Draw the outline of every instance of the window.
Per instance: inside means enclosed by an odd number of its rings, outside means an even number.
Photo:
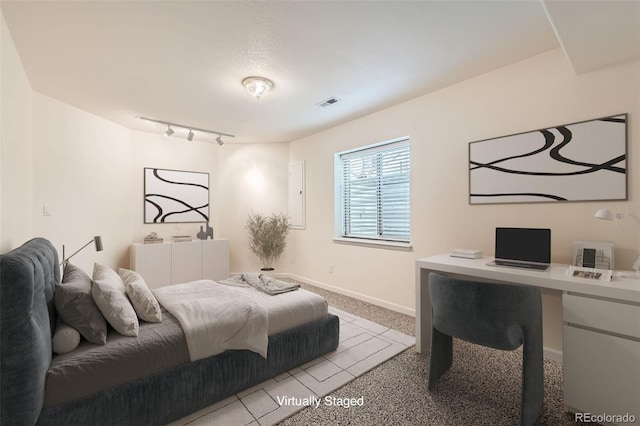
[[[347,238],[368,239],[401,242],[410,242],[410,157],[409,142],[407,138],[400,139],[336,154],[336,220],[341,222],[338,228],[339,236]]]

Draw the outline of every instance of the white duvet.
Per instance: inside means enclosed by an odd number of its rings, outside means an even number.
[[[268,318],[265,310],[251,295],[236,288],[207,280],[201,280],[182,284],[166,286],[152,291],[161,305],[177,318],[185,334],[191,360],[195,361],[230,350],[239,350],[246,349],[257,353],[266,358],[268,342]]]

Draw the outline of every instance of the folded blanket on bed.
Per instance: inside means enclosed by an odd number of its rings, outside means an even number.
[[[245,287],[250,286],[269,295],[276,295],[296,290],[301,286],[298,284],[284,282],[262,274],[258,274],[244,273],[246,274],[237,275],[229,279],[219,281],[220,283],[233,286]]]
[[[187,283],[167,286],[153,290],[154,295],[161,305],[177,318],[185,334],[191,360],[193,361],[233,349],[237,350],[246,349],[256,352],[266,358],[268,341],[268,324],[266,310],[249,295],[232,287],[207,280],[200,280]]]

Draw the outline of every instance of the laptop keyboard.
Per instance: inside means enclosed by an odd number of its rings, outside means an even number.
[[[545,264],[540,264],[520,262],[512,261],[496,260],[495,263],[500,266],[507,266],[514,267],[531,269],[538,270],[545,270],[550,266]]]

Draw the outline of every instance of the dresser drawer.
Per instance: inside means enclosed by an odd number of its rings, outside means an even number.
[[[635,338],[640,338],[640,306],[626,303],[597,299],[570,294],[563,294],[563,322],[578,325],[618,334]]]

